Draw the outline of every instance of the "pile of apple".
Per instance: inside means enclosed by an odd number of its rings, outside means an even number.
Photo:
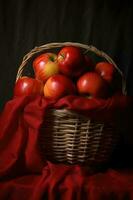
[[[114,66],[106,61],[98,62],[95,65],[91,58],[83,53],[80,48],[73,46],[67,46],[60,49],[57,54],[50,52],[43,53],[35,58],[33,61],[33,66],[35,77],[33,78],[25,76],[19,78],[15,85],[14,90],[14,96],[30,95],[34,95],[39,94],[44,95],[44,97],[54,99],[58,99],[67,95],[75,95],[89,97],[104,98],[108,98],[111,94],[112,96],[115,88],[119,89],[121,84],[117,79],[119,75],[118,72]]]

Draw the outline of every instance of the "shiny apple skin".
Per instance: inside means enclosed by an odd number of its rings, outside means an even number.
[[[102,78],[108,82],[112,91],[112,94],[118,92],[122,92],[122,77],[120,73],[118,71],[114,66],[114,65],[107,62],[100,62],[98,63],[97,64],[95,70],[98,73],[102,76]]]
[[[48,52],[48,53],[41,54],[40,56],[36,57],[36,58],[33,62],[33,68],[35,73],[36,79],[43,81],[45,83],[47,79],[51,76],[55,74],[58,74],[59,70],[58,62],[57,59],[57,55],[53,53]]]
[[[107,82],[103,79],[102,78],[100,75],[95,72],[88,72],[86,73],[79,78],[77,82],[77,87],[79,94],[92,97],[107,98],[108,94],[109,94],[109,90]]]
[[[71,94],[75,94],[76,90],[76,88],[73,82],[68,78],[63,75],[59,74],[58,75],[54,75],[49,78],[46,82],[44,86],[44,96],[48,98],[58,99],[64,96]]]
[[[33,95],[43,95],[43,86],[42,82],[33,78],[30,78],[25,76],[21,78],[17,80],[17,81],[14,87],[14,96]]]
[[[82,74],[85,69],[85,60],[84,56],[81,51],[80,48],[72,46],[67,46],[63,48],[59,51],[59,52],[57,56],[58,61],[59,65],[59,68],[61,72],[62,73],[70,77],[78,77]]]
[[[106,62],[101,62],[97,63],[95,68],[96,72],[97,72],[101,75],[103,79],[107,81],[108,83],[112,83],[114,79],[116,72],[117,72],[116,69],[113,64]]]

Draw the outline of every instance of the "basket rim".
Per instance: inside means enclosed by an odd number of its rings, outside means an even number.
[[[39,53],[44,52],[46,50],[52,49],[59,48],[66,46],[73,46],[78,47],[87,51],[84,53],[88,53],[90,51],[96,54],[96,55],[105,59],[110,63],[113,64],[116,69],[121,76],[122,78],[122,91],[125,96],[127,94],[126,87],[126,81],[122,71],[119,68],[111,57],[107,54],[104,51],[100,50],[94,46],[76,42],[50,42],[52,43],[48,43],[38,46],[36,46],[32,49],[24,56],[20,65],[18,69],[16,77],[16,81],[21,77],[23,76],[23,71],[26,66],[28,63],[28,61],[32,59],[32,57]]]

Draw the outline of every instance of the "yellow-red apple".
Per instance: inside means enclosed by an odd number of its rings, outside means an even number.
[[[35,74],[36,78],[44,82],[45,83],[47,79],[51,76],[55,74],[58,74],[59,70],[59,67],[57,59],[57,55],[53,53],[46,53],[42,54],[36,58],[33,62],[33,67]]]
[[[70,79],[63,75],[59,74],[55,75],[54,75],[49,78],[46,82],[44,86],[44,96],[48,98],[58,99],[66,95],[73,94],[75,94],[76,88],[74,84],[71,79]]]

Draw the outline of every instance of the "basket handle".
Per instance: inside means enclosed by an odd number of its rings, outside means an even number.
[[[73,42],[64,42],[62,43],[50,43],[39,46],[34,48],[28,53],[24,56],[21,64],[18,70],[16,77],[16,82],[21,76],[22,78],[22,75],[23,71],[26,66],[28,62],[32,57],[38,53],[43,52],[45,50],[53,49],[56,48],[60,48],[66,46],[74,46],[79,47],[86,50],[86,54],[89,50],[90,51],[96,54],[100,57],[101,57],[105,58],[108,62],[114,65],[114,66],[117,70],[121,76],[122,78],[122,91],[125,96],[127,94],[126,89],[126,81],[124,76],[123,75],[122,71],[118,68],[116,64],[112,59],[113,58],[109,58],[111,57],[109,56],[104,52],[91,45],[88,45],[90,46],[84,44]]]

